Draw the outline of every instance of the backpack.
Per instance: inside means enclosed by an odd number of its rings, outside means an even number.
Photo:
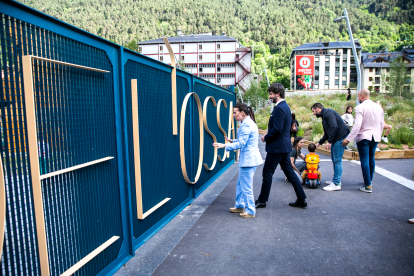
[[[298,130],[297,125],[295,121],[293,121],[291,128],[291,132],[297,132]]]
[[[316,171],[318,168],[318,164],[320,160],[318,155],[313,153],[309,153],[311,154],[307,154],[305,160],[307,165],[307,169],[310,171]]]

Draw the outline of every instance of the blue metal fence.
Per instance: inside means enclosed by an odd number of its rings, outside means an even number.
[[[77,270],[76,275],[106,275],[114,272],[134,255],[134,251],[186,206],[227,168],[233,162],[234,154],[222,162],[217,160],[214,170],[202,169],[199,180],[193,185],[186,182],[181,171],[179,135],[173,135],[171,80],[172,67],[129,50],[15,2],[0,0],[0,58],[2,74],[0,108],[2,145],[1,152],[5,177],[6,226],[1,256],[0,275],[58,275],[62,274],[112,237],[120,237]],[[53,60],[100,69],[109,73],[95,72],[39,60],[33,61],[32,71],[38,146],[40,174],[45,175],[102,158],[114,157],[107,161],[45,178],[41,181],[49,270],[42,269],[36,225],[30,162],[28,146],[27,115],[25,104],[22,57],[32,55]],[[183,101],[188,92],[196,92],[202,105],[207,97],[214,97],[215,101],[225,100],[228,106],[221,106],[220,120],[222,128],[227,131],[229,127],[229,102],[235,103],[235,94],[186,72],[178,70],[176,79],[178,124]],[[184,143],[187,174],[192,181],[196,175],[200,145],[198,112],[196,102],[192,96],[186,109]],[[142,200],[143,210],[149,210],[165,198],[171,199],[144,219],[138,219],[132,110],[132,79],[137,79]],[[224,142],[223,135],[217,124],[216,108],[211,100],[207,104],[207,125],[219,142]],[[213,138],[204,130],[204,161],[210,168],[214,159]],[[224,150],[218,150],[218,155],[223,156]]]

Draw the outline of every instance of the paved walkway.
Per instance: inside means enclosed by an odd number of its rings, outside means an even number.
[[[408,224],[406,219],[414,217],[414,190],[402,185],[383,175],[376,173],[374,177],[372,195],[358,191],[363,182],[360,166],[354,162],[344,161],[344,166],[341,192],[324,192],[321,186],[313,190],[305,188],[308,199],[308,209],[291,208],[288,203],[295,200],[295,195],[291,184],[284,182],[284,173],[278,168],[273,179],[273,185],[267,208],[257,210],[257,216],[253,219],[243,219],[227,211],[234,203],[238,167],[234,165],[212,184],[203,194],[137,251],[137,255],[114,275],[326,275],[414,275],[414,225]],[[414,159],[403,160],[381,160],[376,165],[409,181]],[[332,163],[323,161],[321,165],[322,180],[332,180]],[[262,166],[259,166],[254,179],[254,193],[256,199],[260,191]],[[262,153],[265,157],[264,145],[260,143]],[[320,155],[323,160],[330,157]]]

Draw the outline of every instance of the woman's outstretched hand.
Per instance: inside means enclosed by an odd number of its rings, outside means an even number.
[[[224,136],[225,140],[232,143],[233,141],[234,140],[227,138],[229,137]]]
[[[221,143],[213,143],[213,146],[219,148],[225,148],[225,144]]]

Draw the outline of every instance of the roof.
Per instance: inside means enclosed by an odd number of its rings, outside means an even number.
[[[180,43],[199,42],[229,42],[233,41],[236,42],[238,41],[234,38],[225,36],[226,35],[184,35],[186,36],[168,37],[169,42],[172,43]],[[162,44],[164,43],[162,38],[157,38],[159,39],[155,39],[146,41],[139,42],[140,45],[151,44]]]
[[[331,42],[325,42],[307,43],[299,46],[293,49],[289,58],[289,60],[291,60],[293,52],[295,51],[312,50],[334,49],[352,48],[352,45],[350,41],[345,41],[347,42],[341,41],[335,41]],[[361,46],[356,42],[355,41],[356,49],[362,49],[362,46]]]
[[[352,48],[351,42],[349,41],[343,42],[345,41],[335,41],[333,42],[324,42],[318,43],[320,42],[312,43],[307,43],[299,46],[293,49],[292,51],[305,50],[310,50],[329,49],[333,49],[348,48]],[[363,48],[359,44],[355,43],[357,49],[361,49]]]

